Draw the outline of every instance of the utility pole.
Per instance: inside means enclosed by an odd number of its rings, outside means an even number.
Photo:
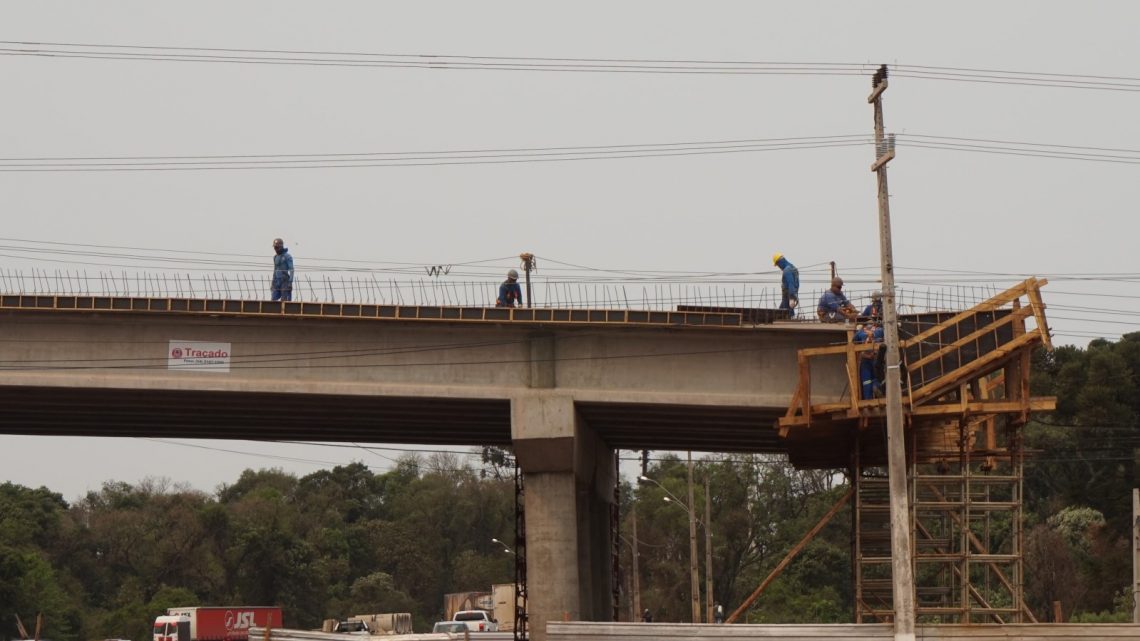
[[[888,142],[884,130],[882,95],[888,87],[886,65],[882,65],[872,78],[873,90],[867,101],[873,104],[876,148],[876,159],[871,168],[877,175],[880,236],[881,271],[883,301],[884,339],[886,349],[886,405],[892,561],[892,585],[895,641],[915,641],[915,613],[914,580],[911,548],[906,453],[902,410],[899,343],[891,235],[887,165],[895,156],[893,135]]]
[[[705,477],[705,517],[704,521],[705,541],[706,609],[706,622],[711,624],[714,620],[713,569],[712,556],[711,511],[711,493],[708,473]]]
[[[533,307],[533,298],[531,282],[531,272],[536,269],[536,261],[534,255],[530,253],[523,253],[519,255],[523,263],[526,283],[526,305],[529,309]]]
[[[696,523],[693,480],[693,465],[691,451],[688,451],[688,494],[690,542],[691,597],[692,613],[692,623],[701,623],[699,586],[698,555],[696,533]]]
[[[632,501],[631,510],[632,532],[632,593],[633,615],[630,621],[638,621],[642,612],[640,600],[639,559],[639,544],[637,528],[636,501]]]

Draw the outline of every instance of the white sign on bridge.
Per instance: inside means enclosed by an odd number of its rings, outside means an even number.
[[[228,373],[230,369],[231,355],[231,344],[210,342],[171,340],[169,344],[168,355],[168,369],[172,370],[218,372]]]

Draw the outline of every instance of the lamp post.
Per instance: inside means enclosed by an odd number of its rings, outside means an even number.
[[[499,545],[505,553],[510,554],[515,554],[505,543],[500,540],[496,538],[492,538],[491,541]]]
[[[632,560],[631,583],[631,616],[630,621],[637,621],[641,613],[640,596],[640,585],[638,571],[638,541],[634,533],[632,541],[619,534],[619,540],[630,548]]]
[[[667,495],[662,499],[668,503],[674,504],[682,508],[689,517],[690,533],[690,564],[692,620],[696,624],[701,621],[699,589],[698,552],[696,540],[696,526],[698,522],[705,529],[706,537],[706,576],[708,608],[710,615],[709,621],[711,622],[712,599],[711,580],[712,565],[711,558],[711,530],[708,524],[708,512],[706,508],[706,521],[702,523],[686,503],[673,494],[660,483],[642,474],[637,480],[651,483],[660,488]],[[690,478],[689,493],[692,498],[691,469],[691,454],[690,456]]]

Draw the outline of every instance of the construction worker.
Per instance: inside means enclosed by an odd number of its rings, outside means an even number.
[[[843,280],[836,276],[831,282],[831,288],[821,295],[817,308],[817,315],[822,322],[843,322],[847,320],[854,320],[858,315],[857,311],[842,292]]]
[[[874,291],[871,296],[873,301],[863,309],[861,316],[877,320],[881,320],[883,316],[882,311],[883,307],[882,299],[882,295],[880,291]]]
[[[791,315],[795,316],[795,310],[798,306],[798,298],[799,280],[798,269],[792,264],[780,253],[775,253],[772,258],[774,267],[775,266],[782,270],[781,283],[782,299],[779,309],[784,309],[791,310]]]
[[[272,245],[275,252],[274,261],[274,270],[271,285],[271,301],[291,301],[294,272],[293,260],[281,238],[274,238]]]
[[[518,272],[514,269],[510,269],[507,274],[507,278],[500,286],[496,303],[496,307],[516,307],[523,305],[523,297],[521,288],[517,281],[518,277]]]
[[[869,400],[874,398],[876,389],[880,387],[875,369],[875,364],[878,347],[859,353],[859,376],[862,400]],[[884,331],[881,325],[881,321],[872,320],[861,326],[855,333],[853,339],[856,344],[881,344],[884,339]]]

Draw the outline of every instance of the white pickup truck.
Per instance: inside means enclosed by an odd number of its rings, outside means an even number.
[[[466,610],[456,612],[452,620],[458,622],[463,622],[471,632],[494,632],[498,631],[498,624],[497,620],[493,619],[490,612],[483,610]]]

